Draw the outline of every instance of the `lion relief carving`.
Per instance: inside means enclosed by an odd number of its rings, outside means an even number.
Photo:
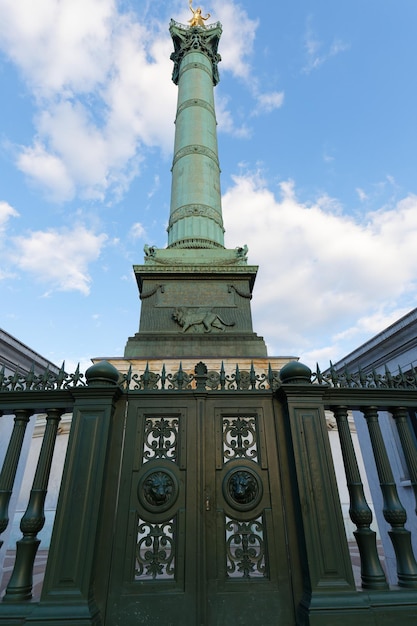
[[[144,485],[144,494],[148,503],[154,506],[160,506],[166,503],[171,499],[173,490],[173,482],[170,476],[164,472],[158,471],[151,474],[147,479]]]
[[[191,328],[196,332],[203,332],[208,333],[215,329],[224,332],[226,327],[231,327],[235,325],[235,322],[227,323],[216,313],[212,309],[208,308],[188,309],[183,307],[179,307],[173,312],[172,317],[177,324],[182,327],[182,332],[184,333]]]
[[[258,493],[258,485],[254,477],[248,471],[238,471],[232,475],[229,481],[229,492],[231,497],[239,504],[248,504],[254,500]]]

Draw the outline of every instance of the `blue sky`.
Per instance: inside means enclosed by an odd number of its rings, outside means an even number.
[[[416,0],[284,1],[263,3],[210,0],[201,7],[222,23],[220,82],[215,90],[227,248],[248,244],[250,263],[260,265],[252,306],[255,331],[266,339],[270,355],[296,355],[311,366],[339,359],[417,305],[417,125],[416,38],[417,10]],[[68,368],[98,356],[122,356],[127,337],[137,332],[140,305],[131,265],[142,263],[144,243],[165,247],[170,195],[170,177],[177,89],[171,81],[171,42],[168,30],[170,17],[185,24],[190,15],[186,0],[169,2],[95,0],[0,0],[0,259],[1,327],[59,365],[65,358]]]

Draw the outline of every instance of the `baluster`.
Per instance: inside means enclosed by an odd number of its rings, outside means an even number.
[[[38,532],[43,528],[45,522],[44,505],[49,478],[57,431],[63,409],[50,409],[47,413],[46,427],[27,508],[19,526],[24,536],[16,544],[16,558],[14,568],[3,601],[17,601],[28,600],[32,597],[33,575],[34,561],[40,541],[37,537]]]
[[[389,587],[378,556],[376,541],[376,534],[370,527],[372,520],[372,512],[366,501],[356,456],[348,421],[348,411],[346,406],[339,406],[332,409],[336,420],[347,481],[347,485],[350,496],[350,506],[349,510],[350,518],[357,528],[354,534],[360,554],[362,587],[370,589],[381,589]]]
[[[21,410],[15,410],[14,425],[0,476],[0,536],[8,526],[9,519],[8,514],[8,509],[18,466],[26,428],[30,418],[31,411],[23,409]],[[4,542],[0,540],[0,549]]]
[[[378,411],[375,406],[362,409],[367,422],[369,432],[384,503],[383,514],[386,521],[391,525],[391,529],[388,533],[392,542],[396,556],[397,566],[398,584],[404,587],[417,588],[417,566],[411,544],[411,533],[403,527],[407,519],[406,512],[399,499],[397,491],[378,419]]]
[[[409,474],[411,483],[413,489],[416,502],[416,515],[417,513],[417,450],[410,427],[408,416],[408,410],[403,407],[397,407],[390,410],[396,423]]]

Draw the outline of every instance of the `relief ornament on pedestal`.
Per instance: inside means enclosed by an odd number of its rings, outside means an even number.
[[[231,327],[235,325],[235,322],[226,322],[216,313],[210,308],[200,308],[196,309],[192,308],[180,307],[175,309],[172,315],[173,320],[180,326],[182,327],[182,332],[184,333],[191,328],[196,332],[203,332],[207,333],[211,332],[215,329],[224,332],[227,327]]]

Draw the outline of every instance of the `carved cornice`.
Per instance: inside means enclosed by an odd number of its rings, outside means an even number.
[[[178,84],[180,73],[180,69],[183,58],[189,52],[195,51],[204,54],[211,61],[212,71],[212,79],[214,86],[219,82],[218,63],[222,60],[217,50],[222,30],[220,22],[206,27],[188,27],[171,20],[170,26],[169,30],[174,44],[174,51],[170,57],[174,64],[172,79],[175,84]]]
[[[220,172],[220,167],[217,155],[216,153],[207,147],[197,144],[192,144],[187,146],[186,146],[177,151],[175,155],[174,155],[172,167],[183,157],[193,154],[203,155],[213,160]]]
[[[190,217],[204,217],[212,220],[220,226],[224,232],[222,218],[218,211],[209,206],[201,204],[187,204],[189,205],[184,205],[175,210],[170,216],[169,227],[170,228],[177,222],[182,219]]]

